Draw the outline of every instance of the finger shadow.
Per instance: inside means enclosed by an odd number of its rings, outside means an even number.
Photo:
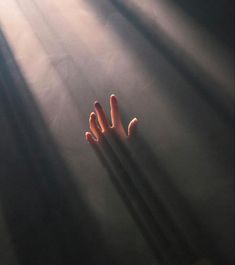
[[[134,158],[128,146],[114,134],[113,134],[103,139],[102,143],[98,145],[91,145],[101,162],[108,172],[113,184],[119,193],[122,199],[147,242],[155,255],[156,259],[164,264],[187,264],[196,259],[195,247],[188,240],[175,221],[165,204],[165,203],[152,188],[145,173]]]

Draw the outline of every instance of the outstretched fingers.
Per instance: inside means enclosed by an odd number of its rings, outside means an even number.
[[[90,132],[86,132],[85,134],[86,138],[87,141],[91,144],[101,143],[104,138],[109,135],[112,135],[112,131],[113,132],[123,140],[129,139],[130,138],[135,134],[137,127],[138,122],[137,118],[135,118],[129,123],[128,130],[128,135],[126,132],[124,128],[118,106],[118,101],[115,95],[112,94],[110,97],[110,105],[111,111],[110,109],[111,115],[112,125],[110,125],[110,124],[104,111],[104,110],[98,101],[94,102],[95,111],[90,114],[89,122],[90,128]]]

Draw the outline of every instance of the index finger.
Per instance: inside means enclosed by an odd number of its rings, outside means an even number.
[[[97,101],[94,103],[96,112],[98,117],[99,124],[103,132],[106,132],[109,128],[110,126],[108,120],[104,111],[102,107],[98,101]]]

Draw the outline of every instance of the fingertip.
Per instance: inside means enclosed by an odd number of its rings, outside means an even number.
[[[138,119],[137,118],[133,118],[129,124],[128,129],[128,137],[131,137],[134,133],[135,135],[135,133],[137,129]]]
[[[134,123],[138,123],[140,121],[135,117],[133,120]]]
[[[85,132],[85,137],[88,142],[89,135],[89,132]]]
[[[96,116],[95,112],[91,112],[90,116],[93,120],[94,118],[95,120]]]
[[[97,100],[96,102],[95,100],[94,105],[96,108],[101,108],[101,106],[99,102]]]
[[[132,119],[131,124],[135,124],[136,125],[139,121],[136,117]]]
[[[95,141],[92,136],[90,132],[86,132],[85,135],[86,139],[90,144],[94,144],[95,142]]]
[[[117,103],[117,98],[115,94],[112,94],[110,97],[110,98],[113,103]]]
[[[90,134],[92,133],[86,132],[85,131],[85,136],[87,141],[91,135]]]

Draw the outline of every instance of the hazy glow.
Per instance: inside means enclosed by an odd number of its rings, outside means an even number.
[[[114,92],[118,97],[125,124],[135,116],[140,120],[139,133],[149,146],[153,160],[162,169],[151,179],[152,187],[161,194],[171,195],[169,187],[162,184],[165,175],[192,209],[196,212],[208,231],[221,240],[215,244],[224,245],[229,241],[231,211],[226,205],[230,203],[229,190],[231,179],[230,168],[232,159],[231,140],[232,130],[219,114],[219,110],[208,99],[212,94],[230,110],[234,100],[233,83],[233,68],[229,57],[222,45],[171,1],[165,0],[108,0],[0,0],[0,22],[1,28],[11,48],[39,108],[69,167],[74,174],[75,182],[99,221],[108,243],[115,249],[117,258],[125,259],[123,242],[131,248],[130,253],[135,253],[140,264],[151,263],[151,257],[146,244],[111,182],[105,169],[85,141],[84,133],[88,128],[88,117],[93,108],[92,104],[97,98],[109,113],[108,96]],[[183,67],[196,76],[210,91],[209,96],[199,92],[199,87],[188,80]],[[145,155],[144,150],[140,160],[135,159],[147,175],[151,173],[147,163],[140,164]],[[144,31],[148,31],[158,45],[154,45]],[[173,215],[177,213],[177,202],[168,205],[174,209]],[[218,213],[211,210],[211,204]],[[136,19],[131,18],[131,11]]]

